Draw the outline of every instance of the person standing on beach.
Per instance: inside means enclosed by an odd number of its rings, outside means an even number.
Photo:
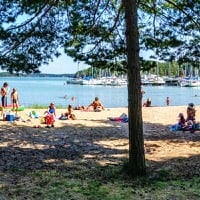
[[[49,124],[50,125],[52,126],[50,127],[54,127],[54,123],[56,119],[56,108],[54,103],[52,101],[48,107],[47,111],[44,112],[45,116],[45,120],[47,125],[47,128],[50,128]]]
[[[166,97],[166,105],[169,106],[170,104],[170,98],[168,97]]]
[[[19,104],[18,93],[16,89],[17,88],[13,88],[13,90],[11,94],[11,99],[13,110],[13,112],[14,110],[17,115],[17,113]]]
[[[6,82],[4,82],[2,87],[1,88],[1,95],[2,109],[2,115],[4,112],[4,110],[7,106],[7,101],[8,87],[8,83]]]

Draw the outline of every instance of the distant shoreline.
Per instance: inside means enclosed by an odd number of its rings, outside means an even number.
[[[70,74],[72,73],[68,74],[49,74],[43,73],[27,74],[20,74],[22,73],[18,74],[11,74],[7,72],[1,72],[0,75],[0,77],[67,77],[71,78],[75,76],[75,74]]]

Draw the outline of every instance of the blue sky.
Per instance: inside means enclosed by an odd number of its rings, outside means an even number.
[[[77,70],[78,72],[78,64],[72,61],[74,60],[66,55],[63,55],[58,58],[55,58],[53,62],[48,65],[43,65],[45,66],[40,67],[40,71],[43,73],[54,74],[66,74],[75,73]],[[81,70],[81,67],[83,68],[87,68],[82,65],[79,69]],[[80,63],[79,67],[80,65],[81,65]]]
[[[73,62],[73,59],[63,53],[64,54],[59,57],[54,59],[54,61],[48,65],[47,65],[40,67],[40,71],[43,73],[54,74],[68,74],[75,73],[79,70],[82,70],[89,67],[83,63],[78,64],[77,62]],[[149,55],[149,53],[145,52],[141,52],[142,56],[147,59]]]

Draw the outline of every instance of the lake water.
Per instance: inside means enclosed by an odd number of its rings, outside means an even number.
[[[40,105],[49,105],[50,102],[54,102],[56,105],[65,106],[69,104],[78,105],[82,105],[86,106],[91,103],[95,96],[98,96],[103,103],[105,107],[110,108],[120,107],[124,107],[128,105],[127,91],[127,87],[105,86],[96,86],[78,85],[74,85],[66,84],[67,77],[58,77],[54,78],[50,77],[0,77],[0,84],[3,85],[3,82],[8,82],[11,93],[13,86],[17,89],[19,94],[20,104],[25,106],[29,106],[37,104]],[[142,86],[145,93],[143,96],[143,102],[146,98],[150,97],[152,101],[152,106],[166,106],[165,100],[168,95],[171,100],[170,105],[176,106],[177,105],[186,105],[192,101],[195,105],[198,105],[200,101],[200,87],[191,88],[175,86]],[[70,99],[74,96],[76,98],[74,102]]]

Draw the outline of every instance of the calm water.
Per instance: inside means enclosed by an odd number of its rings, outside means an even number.
[[[66,84],[66,77],[60,78],[28,77],[6,78],[0,78],[0,84],[2,85],[5,81],[9,83],[10,93],[13,87],[16,87],[18,91],[20,100],[20,104],[26,106],[30,106],[36,104],[43,105],[47,105],[53,101],[57,105],[65,106],[69,104],[79,105],[87,105],[91,103],[95,96],[98,96],[106,107],[122,107],[127,106],[128,102],[127,97],[127,87],[96,86],[92,86],[74,85]],[[144,86],[143,89],[146,92],[143,96],[143,101],[149,97],[152,99],[152,106],[165,106],[165,100],[168,95],[171,100],[171,105],[186,105],[192,101],[195,105],[200,105],[200,87],[194,88],[190,88],[174,86]],[[77,98],[73,103],[71,99],[73,96]]]

